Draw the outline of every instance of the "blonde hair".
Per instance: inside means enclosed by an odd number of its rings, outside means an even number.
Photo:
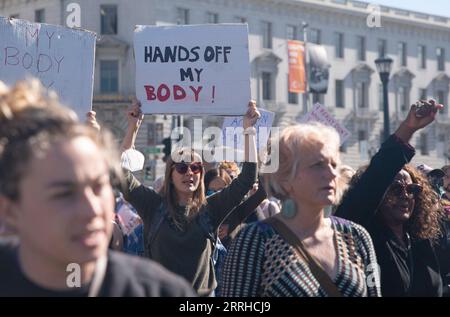
[[[38,80],[19,81],[12,89],[5,88],[5,84],[0,84],[0,194],[16,201],[20,199],[19,184],[29,167],[29,162],[35,157],[40,155],[48,149],[51,143],[62,139],[83,136],[92,140],[99,148],[109,168],[112,185],[119,185],[122,178],[118,153],[114,145],[111,133],[104,131],[100,133],[94,129],[78,122],[75,113],[71,110],[60,105],[56,95],[47,93]]]
[[[273,145],[278,143],[279,159],[280,164],[277,171],[269,176],[272,187],[274,196],[282,200],[288,198],[288,193],[283,189],[282,182],[292,182],[297,174],[298,166],[303,157],[302,153],[309,151],[315,151],[318,146],[322,147],[326,145],[335,148],[338,161],[339,157],[339,147],[340,141],[338,133],[332,128],[319,123],[300,124],[288,127],[283,130],[277,142],[272,142]]]
[[[347,189],[349,188],[351,179],[355,174],[356,172],[357,171],[350,166],[346,165],[341,165],[338,170],[337,184],[336,199],[335,205],[339,203]]]

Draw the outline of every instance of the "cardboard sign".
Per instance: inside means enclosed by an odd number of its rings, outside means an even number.
[[[38,78],[45,87],[55,91],[58,95],[62,103],[72,108],[84,122],[86,112],[91,111],[93,88],[94,58],[96,35],[92,32],[53,25],[33,23],[27,21],[0,17],[0,80],[11,86],[20,80],[33,77]]]
[[[141,102],[144,113],[161,114],[204,114],[227,115],[241,115],[245,113],[250,99],[250,71],[248,45],[248,29],[246,24],[215,24],[213,25],[162,26],[136,26],[134,37],[134,45],[136,64],[136,95]]]
[[[327,111],[325,107],[318,103],[316,103],[311,111],[304,116],[298,121],[301,123],[315,122],[319,122],[325,125],[333,127],[338,133],[340,137],[341,145],[350,137],[351,133],[341,124]]]
[[[233,148],[236,144],[236,149],[244,149],[244,135],[236,131],[236,128],[243,128],[243,117],[242,116],[238,117],[228,117],[224,118],[223,127],[222,125],[223,144],[224,146]],[[264,148],[267,144],[271,128],[275,117],[275,113],[259,108],[261,116],[257,121],[255,125],[257,132],[257,149]],[[234,144],[228,144],[227,140],[229,141],[233,140]]]

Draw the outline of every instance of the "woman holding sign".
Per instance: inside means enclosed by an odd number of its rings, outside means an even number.
[[[239,204],[255,182],[257,171],[256,130],[254,126],[260,115],[256,107],[256,103],[251,101],[243,121],[245,140],[245,160],[241,174],[226,188],[219,193],[205,198],[205,189],[203,183],[204,171],[201,156],[190,149],[182,148],[173,152],[166,162],[165,180],[161,194],[142,185],[128,171],[127,178],[127,188],[125,197],[136,209],[144,222],[144,236],[146,255],[159,262],[172,271],[184,277],[189,281],[200,296],[212,296],[217,285],[212,256],[214,251],[217,232],[220,225],[235,207]],[[123,149],[132,148],[137,132],[143,118],[139,105],[137,102],[128,113],[129,126],[123,145]]]

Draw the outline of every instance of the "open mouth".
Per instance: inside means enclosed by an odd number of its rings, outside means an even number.
[[[403,203],[400,203],[395,205],[394,207],[399,210],[403,212],[409,212],[410,210],[410,204],[407,202]]]

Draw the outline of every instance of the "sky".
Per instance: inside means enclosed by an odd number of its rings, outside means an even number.
[[[388,6],[397,8],[404,9],[426,13],[433,14],[450,18],[450,1],[446,0],[426,0],[428,1],[420,0],[364,0],[364,1],[372,4],[376,4]]]

